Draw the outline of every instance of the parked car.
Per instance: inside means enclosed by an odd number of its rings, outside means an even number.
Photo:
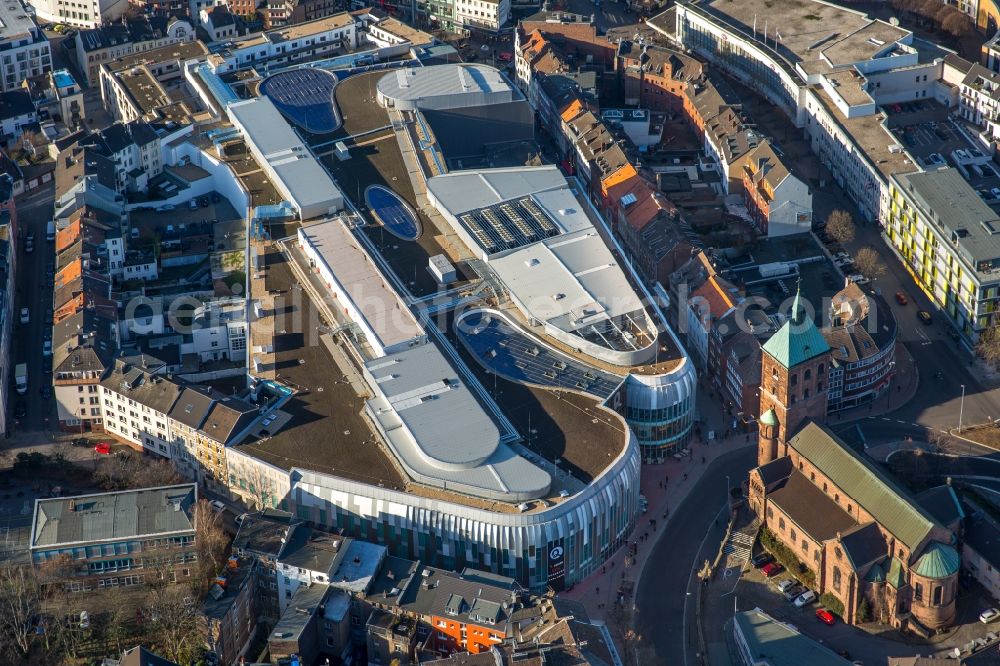
[[[43,356],[47,357],[52,355],[52,340],[44,340],[43,343],[42,350]]]
[[[829,626],[833,626],[835,623],[835,616],[829,611],[825,609],[821,608],[816,610],[815,614],[818,620]]]
[[[20,311],[20,323],[23,325],[27,325],[30,320],[30,312],[28,307],[22,307]]]
[[[74,446],[79,446],[88,447],[90,444],[90,440],[83,437],[72,440],[71,444]]]
[[[774,561],[773,556],[766,552],[762,552],[752,558],[751,562],[754,568],[760,569],[764,566]]]
[[[991,607],[987,609],[980,613],[979,618],[980,622],[984,624],[988,624],[1000,617],[1000,610]]]
[[[226,507],[222,501],[216,500],[211,500],[210,504],[212,508],[215,512],[220,513],[224,511]]]
[[[922,310],[917,312],[917,316],[921,323],[926,325],[930,325],[933,323],[933,319],[930,313],[926,311]]]
[[[96,454],[103,455],[110,455],[112,451],[111,450],[111,444],[104,442],[102,442],[95,445],[94,450]]]
[[[14,414],[16,418],[23,418],[26,414],[27,408],[26,403],[22,400],[18,400],[15,405]]]
[[[784,566],[777,562],[772,562],[762,567],[761,572],[768,578],[772,578],[777,575],[784,571]]]
[[[908,300],[904,292],[900,291],[895,293],[895,299],[899,305],[904,306],[908,304]]]
[[[816,597],[815,593],[811,590],[807,590],[799,595],[793,602],[796,607],[802,608],[815,601]]]
[[[783,596],[786,601],[791,602],[795,601],[798,597],[806,591],[804,587],[796,583],[783,593]]]
[[[776,588],[777,586],[778,591],[783,593],[797,584],[797,580],[790,578],[789,579],[785,579],[778,582]]]

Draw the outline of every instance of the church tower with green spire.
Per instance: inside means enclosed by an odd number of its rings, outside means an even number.
[[[785,455],[787,442],[807,420],[825,421],[827,403],[828,377],[832,358],[828,344],[803,306],[797,291],[789,320],[763,346],[761,373],[758,464],[763,465]]]

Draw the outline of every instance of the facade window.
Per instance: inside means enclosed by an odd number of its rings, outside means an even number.
[[[919,582],[914,585],[914,601],[923,601],[923,585]]]
[[[832,573],[832,585],[834,590],[838,592],[841,590],[842,576],[841,572],[839,567],[834,566]]]
[[[785,527],[785,522],[783,518],[784,517],[780,518],[779,519],[779,529],[780,531],[784,531]]]
[[[935,605],[940,605],[942,602],[943,590],[943,586],[935,586],[933,593],[933,598],[932,603]]]

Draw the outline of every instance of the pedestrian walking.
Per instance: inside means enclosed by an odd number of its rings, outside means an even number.
[[[600,590],[599,586],[595,586],[595,594],[599,595],[600,594]]]

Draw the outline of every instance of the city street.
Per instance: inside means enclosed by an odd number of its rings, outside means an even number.
[[[919,383],[915,397],[892,412],[892,419],[898,425],[915,425],[923,429],[946,430],[958,427],[960,416],[964,425],[984,423],[991,417],[1000,417],[1000,377],[984,372],[970,351],[951,338],[945,317],[916,284],[903,265],[881,237],[880,228],[857,219],[855,239],[844,246],[853,257],[862,247],[871,246],[882,256],[887,271],[870,286],[880,291],[898,323],[897,344],[905,344],[917,364]],[[834,179],[828,177],[822,187],[817,177],[817,157],[804,147],[802,130],[796,129],[790,120],[748,89],[735,83],[751,116],[763,132],[779,139],[786,148],[786,157],[797,172],[808,178],[813,197],[813,220],[824,221],[835,209],[844,209],[857,216],[857,210]],[[921,324],[916,315],[921,309],[932,314],[933,324]],[[898,292],[905,293],[908,305],[898,305],[894,296]],[[961,399],[963,384],[965,388],[964,410]]]
[[[10,363],[28,363],[28,393],[22,397],[13,392],[10,408],[14,410],[19,400],[23,400],[28,412],[24,418],[15,420],[14,434],[25,431],[42,431],[55,424],[55,403],[51,395],[51,357],[43,357],[42,348],[43,340],[51,336],[51,321],[46,322],[46,312],[51,308],[52,288],[46,280],[46,267],[54,262],[54,245],[46,240],[46,225],[52,218],[54,183],[51,182],[18,199],[16,203],[21,242],[17,249],[18,259],[16,280],[15,315],[13,342],[14,357]],[[19,312],[22,307],[29,307],[30,320],[28,325],[19,325]],[[34,233],[34,249],[32,253],[25,252],[25,238]],[[47,386],[50,397],[44,400],[40,391]]]
[[[699,663],[696,658],[699,648],[697,609],[697,571],[705,560],[713,560],[723,536],[728,517],[725,512],[727,479],[743,481],[756,462],[756,447],[745,447],[723,455],[710,466],[678,507],[672,509],[671,517],[653,547],[649,559],[652,565],[645,567],[636,589],[634,627],[640,641],[653,647],[656,654],[656,663],[683,666]]]

